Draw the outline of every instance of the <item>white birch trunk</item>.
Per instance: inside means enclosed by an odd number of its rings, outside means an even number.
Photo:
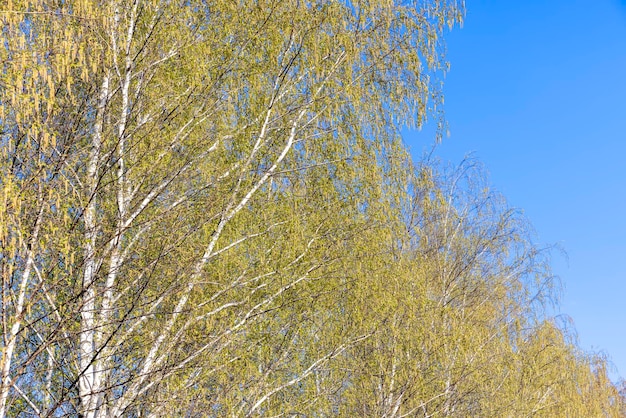
[[[35,261],[35,250],[39,237],[39,233],[45,205],[41,200],[39,211],[31,238],[28,243],[27,257],[24,269],[19,286],[17,300],[15,303],[15,311],[13,315],[13,322],[10,328],[8,335],[4,334],[4,348],[2,354],[2,363],[0,389],[0,417],[4,417],[6,413],[6,408],[8,395],[13,383],[10,373],[12,364],[14,351],[18,340],[18,334],[22,328],[24,318],[27,292]],[[8,301],[4,300],[5,306],[8,306]]]
[[[84,269],[82,285],[82,303],[80,308],[79,367],[80,367],[78,381],[80,402],[83,415],[87,418],[93,418],[95,414],[96,382],[95,367],[96,343],[95,339],[96,327],[95,319],[96,309],[96,271],[97,267],[96,252],[96,240],[99,229],[96,210],[97,202],[98,173],[103,136],[103,118],[109,95],[110,76],[106,74],[101,85],[89,159],[87,166],[87,198],[89,199],[84,211],[85,240],[84,245]]]

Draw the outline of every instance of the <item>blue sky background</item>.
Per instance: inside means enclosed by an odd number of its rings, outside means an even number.
[[[463,29],[456,28],[446,37],[451,70],[444,80],[445,111],[451,133],[434,153],[443,160],[458,164],[469,151],[487,167],[493,187],[505,195],[512,206],[520,208],[534,225],[539,243],[560,245],[567,253],[567,258],[555,252],[553,256],[553,271],[560,276],[565,288],[559,311],[572,316],[582,348],[609,354],[615,367],[611,377],[626,376],[626,140],[626,0],[466,0],[467,12]],[[431,142],[432,130],[428,127],[421,132],[407,132],[404,140],[419,157]]]

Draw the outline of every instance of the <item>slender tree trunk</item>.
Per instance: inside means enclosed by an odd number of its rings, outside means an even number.
[[[17,300],[15,303],[14,321],[10,328],[8,335],[4,334],[4,349],[2,353],[0,392],[0,417],[6,416],[6,408],[8,395],[13,383],[10,373],[14,352],[18,339],[18,334],[22,328],[25,312],[25,307],[28,302],[26,299],[30,280],[34,268],[35,256],[35,249],[38,244],[39,233],[45,205],[42,199],[39,204],[39,210],[31,237],[28,243],[27,256],[25,265],[19,285]],[[12,302],[6,299],[2,301],[4,305],[3,313]]]
[[[96,359],[95,323],[96,305],[96,270],[97,266],[96,253],[96,241],[99,228],[97,217],[98,172],[103,136],[103,121],[105,108],[109,97],[109,74],[104,77],[101,85],[89,159],[87,167],[87,194],[88,202],[84,211],[84,224],[85,228],[84,247],[84,269],[82,285],[82,303],[80,309],[81,322],[80,326],[79,359],[79,393],[82,411],[85,418],[94,418],[97,406],[95,400],[97,396],[96,389],[98,385],[96,379],[95,367]]]

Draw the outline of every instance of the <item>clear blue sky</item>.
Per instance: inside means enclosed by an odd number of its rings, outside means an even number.
[[[611,376],[626,375],[626,0],[466,0],[467,14],[463,27],[454,29],[447,37],[450,71],[445,79],[445,111],[451,132],[436,152],[442,160],[457,163],[470,151],[487,167],[492,185],[507,197],[511,205],[522,209],[536,229],[538,242],[561,245],[567,253],[567,259],[554,252],[553,271],[560,276],[565,288],[559,309],[573,318],[582,348],[608,353],[617,369]],[[429,128],[421,132],[406,133],[405,139],[416,155],[420,155],[429,141]]]

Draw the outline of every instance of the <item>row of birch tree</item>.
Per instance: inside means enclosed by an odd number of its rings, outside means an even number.
[[[444,32],[461,22],[465,6],[459,0],[5,0],[0,3],[0,236],[1,301],[0,417],[112,417],[333,416],[426,417],[619,416],[624,413],[622,396],[608,377],[606,360],[580,351],[570,330],[544,313],[555,294],[546,252],[534,244],[527,222],[491,189],[475,161],[448,170],[427,159],[414,163],[399,135],[402,126],[419,127],[429,118],[441,121],[441,79],[446,70]]]

